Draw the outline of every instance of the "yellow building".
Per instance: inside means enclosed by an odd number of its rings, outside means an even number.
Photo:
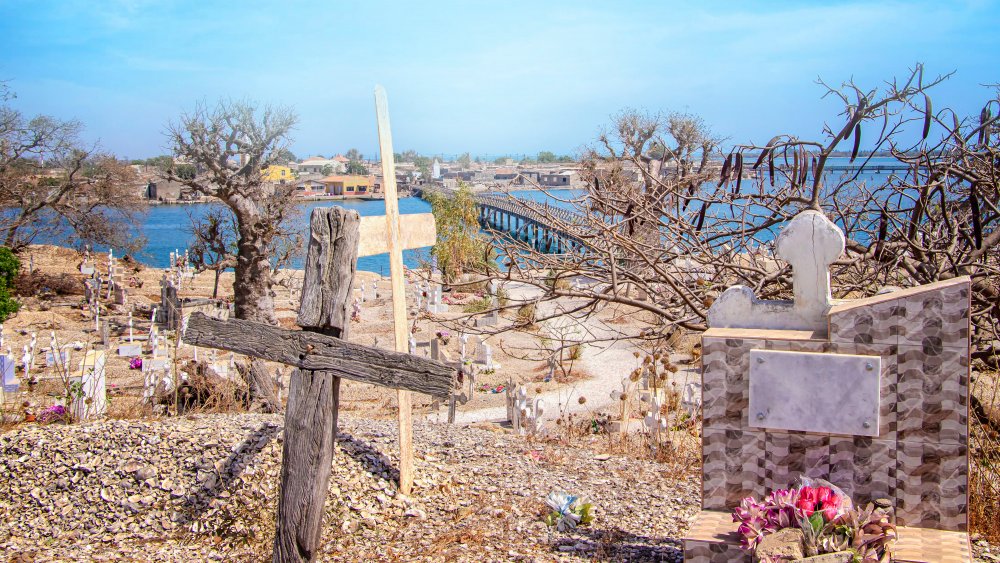
[[[374,176],[344,175],[333,175],[324,178],[320,181],[327,187],[327,193],[331,195],[356,196],[367,196],[371,191],[374,181]]]
[[[272,165],[261,170],[263,181],[281,184],[294,180],[294,175],[289,167],[281,165]]]

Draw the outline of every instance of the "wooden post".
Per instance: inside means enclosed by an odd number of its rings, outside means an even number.
[[[273,559],[276,563],[314,561],[320,542],[323,510],[328,488],[337,429],[340,379],[322,371],[296,369],[291,376],[286,417],[280,492]],[[338,207],[313,209],[311,217],[311,229],[300,308],[297,322],[303,329],[346,340],[349,325],[348,300],[356,267],[360,220],[357,212]]]
[[[383,179],[387,241],[390,263],[390,272],[394,325],[395,351],[400,352],[407,352],[408,343],[402,251],[399,242],[400,238],[399,217],[393,150],[386,92],[382,86],[375,86],[375,101]],[[400,473],[399,490],[404,494],[410,495],[412,488],[413,474],[412,427],[411,395],[409,391],[398,390],[398,411],[400,455],[399,466]]]

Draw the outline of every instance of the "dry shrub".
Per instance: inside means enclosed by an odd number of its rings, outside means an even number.
[[[84,295],[84,286],[78,277],[70,275],[55,275],[36,270],[32,273],[20,272],[14,282],[14,291],[15,295],[23,297],[61,295]]]
[[[700,424],[691,421],[671,431],[669,437],[654,449],[651,437],[647,432],[636,432],[624,433],[611,431],[611,417],[606,414],[591,414],[581,415],[570,413],[565,413],[555,420],[558,429],[555,435],[564,444],[574,444],[584,441],[589,442],[598,452],[631,457],[663,464],[665,477],[670,478],[685,478],[699,473],[701,460]]]
[[[518,323],[528,327],[534,326],[536,319],[536,303],[528,303],[519,307],[516,314],[516,319]]]
[[[970,457],[969,468],[970,526],[972,530],[981,534],[993,542],[1000,541],[1000,374],[992,371],[975,373],[970,390],[971,399],[970,418]]]

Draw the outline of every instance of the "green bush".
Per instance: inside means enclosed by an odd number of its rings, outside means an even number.
[[[9,248],[4,247],[0,247],[0,322],[5,321],[19,310],[20,304],[11,296],[11,289],[20,270],[20,261]]]
[[[481,313],[492,309],[493,305],[492,300],[490,296],[484,296],[465,305],[463,309],[463,313]]]

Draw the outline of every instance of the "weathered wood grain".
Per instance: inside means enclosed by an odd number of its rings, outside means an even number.
[[[274,563],[295,563],[313,561],[321,541],[323,508],[327,494],[335,445],[340,379],[318,372],[295,370],[291,377],[285,422],[281,484],[273,558]]]
[[[386,243],[390,261],[390,277],[392,292],[395,349],[400,352],[406,352],[408,347],[408,324],[406,320],[406,313],[400,225],[391,130],[386,91],[379,84],[375,89],[376,114],[380,152],[382,156],[383,186],[385,207]],[[399,486],[401,493],[411,494],[413,479],[412,413],[411,397],[407,391],[400,390],[397,396],[400,451],[399,467],[400,471]]]
[[[295,563],[313,561],[320,545],[323,510],[327,494],[336,437],[339,402],[340,377],[330,371],[294,370],[286,417],[286,437],[283,447],[282,479],[277,518],[273,560],[279,563]],[[359,230],[359,214],[339,207],[314,209],[310,218],[311,230],[298,322],[306,333],[317,333],[329,338],[346,340],[351,325],[347,312],[356,265]],[[299,350],[308,354],[311,343]]]
[[[190,318],[183,340],[197,346],[216,348],[277,362],[312,371],[324,371],[340,377],[391,388],[409,390],[443,398],[448,396],[455,373],[453,369],[439,362],[403,353],[388,351],[351,343],[326,335],[304,331],[288,330],[250,321],[235,319],[223,321],[212,319],[201,313],[193,313]]]
[[[239,373],[247,383],[251,401],[251,410],[267,413],[280,413],[281,407],[274,390],[274,384],[265,363],[259,360],[236,365]]]
[[[399,232],[400,238],[397,248],[404,250],[421,248],[432,246],[436,243],[436,225],[434,215],[430,213],[399,215],[400,227]],[[370,256],[389,252],[389,243],[385,220],[383,216],[361,216],[358,256]]]
[[[349,322],[348,308],[358,253],[360,217],[357,212],[336,207],[313,209],[310,219],[310,233],[297,324],[304,328],[343,338],[343,333]]]

